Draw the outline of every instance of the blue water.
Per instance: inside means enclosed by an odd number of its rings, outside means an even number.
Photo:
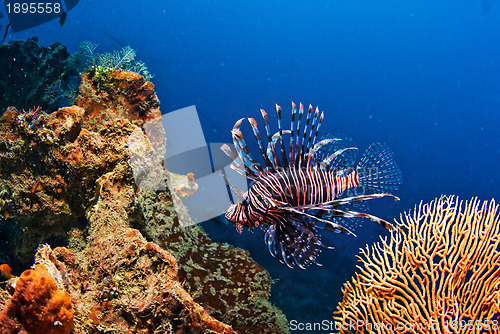
[[[275,102],[288,109],[291,101],[316,104],[326,113],[322,130],[351,136],[362,150],[375,141],[386,142],[394,151],[404,173],[404,183],[397,195],[401,197],[401,202],[380,201],[372,206],[373,212],[388,219],[422,201],[428,201],[442,194],[455,194],[466,200],[474,195],[482,199],[499,198],[500,176],[498,171],[500,163],[500,1],[490,0],[396,1],[344,0],[340,1],[280,1],[145,1],[81,1],[69,14],[63,28],[55,21],[24,32],[8,35],[8,39],[37,36],[43,46],[58,41],[68,46],[71,53],[77,51],[79,42],[86,40],[99,43],[99,52],[119,50],[125,45],[133,47],[155,76],[153,80],[164,113],[195,104],[200,115],[208,142],[230,142],[230,129],[240,117],[256,117],[259,107],[273,112]],[[288,318],[303,322],[329,320],[333,309],[340,299],[340,284],[351,276],[355,269],[357,249],[378,239],[378,234],[387,235],[382,229],[369,223],[357,231],[357,239],[334,235],[332,239],[337,245],[336,251],[326,251],[319,257],[324,267],[291,270],[280,264],[267,253],[260,232],[237,235],[232,226],[210,221],[203,226],[218,239],[243,247],[279,281],[273,285],[272,301],[284,311]]]

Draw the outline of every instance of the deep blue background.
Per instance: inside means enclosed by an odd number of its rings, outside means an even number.
[[[298,2],[294,1],[81,1],[70,13],[63,28],[55,21],[27,31],[8,35],[8,39],[37,36],[44,46],[59,40],[74,53],[83,39],[98,43],[100,52],[118,50],[125,45],[133,47],[152,72],[163,113],[195,104],[209,142],[230,142],[230,127],[241,117],[256,117],[259,107],[272,112],[276,102],[288,110],[291,101],[316,104],[327,113],[322,130],[352,136],[362,151],[374,141],[386,142],[394,151],[404,173],[404,184],[399,192],[400,202],[380,201],[372,207],[375,213],[386,218],[396,217],[399,212],[410,209],[421,200],[428,201],[442,194],[455,194],[466,200],[475,195],[482,199],[498,198],[500,151],[499,127],[500,93],[500,2],[493,0],[402,1],[398,0],[375,1],[359,0]],[[216,230],[218,239],[244,247],[279,281],[273,286],[272,299],[289,317],[302,322],[331,319],[331,313],[340,298],[340,285],[354,273],[357,249],[387,233],[367,221],[356,239],[336,235],[330,238],[337,244],[337,250],[324,252],[319,258],[325,267],[289,270],[270,257],[259,233],[238,235],[231,226],[212,222],[203,226],[213,234]]]

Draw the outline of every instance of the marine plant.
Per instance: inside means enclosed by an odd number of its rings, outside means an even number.
[[[136,51],[129,46],[124,47],[119,51],[101,53],[101,54],[95,52],[98,46],[99,45],[88,41],[85,41],[80,44],[80,50],[79,52],[86,60],[87,67],[93,67],[98,72],[106,72],[110,70],[122,70],[131,72],[135,72],[143,76],[148,81],[154,76],[149,72],[147,67],[143,61],[135,60],[136,56]]]
[[[464,202],[453,196],[443,196],[427,204],[420,204],[415,210],[400,217],[399,231],[393,231],[389,239],[383,238],[375,245],[361,250],[359,272],[352,278],[352,282],[346,282],[342,290],[344,296],[335,313],[336,327],[340,333],[384,332],[403,333],[444,333],[459,332],[464,333],[497,332],[500,307],[500,220],[497,205],[494,200],[481,202],[476,198]]]
[[[45,93],[45,97],[51,105],[60,106],[68,106],[72,105],[78,94],[78,90],[80,82],[80,79],[76,77],[72,77],[65,82],[61,79],[57,80],[47,87]]]

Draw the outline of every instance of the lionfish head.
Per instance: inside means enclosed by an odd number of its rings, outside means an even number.
[[[249,220],[247,212],[248,212],[248,204],[244,202],[239,204],[232,204],[228,209],[224,217],[229,221],[235,223],[237,231],[241,233],[243,226],[247,226],[251,231],[255,225]]]

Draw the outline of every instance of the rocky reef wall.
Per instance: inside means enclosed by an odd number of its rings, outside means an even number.
[[[269,274],[243,250],[211,241],[199,226],[181,227],[173,203],[180,200],[175,193],[139,189],[134,181],[127,148],[127,138],[146,122],[161,116],[153,84],[136,73],[113,70],[102,71],[94,68],[83,73],[75,105],[46,114],[40,107],[24,110],[9,107],[0,119],[0,212],[3,217],[1,224],[7,230],[13,230],[7,253],[13,268],[19,272],[30,267],[36,254],[35,271],[46,269],[61,292],[69,295],[73,312],[71,326],[61,320],[60,333],[288,333],[286,317],[268,301],[271,286]],[[10,278],[0,291],[0,314],[10,317],[0,317],[0,327],[9,319],[10,334],[29,329],[24,317],[12,311],[12,303],[24,276],[29,275],[25,271],[20,277]]]

